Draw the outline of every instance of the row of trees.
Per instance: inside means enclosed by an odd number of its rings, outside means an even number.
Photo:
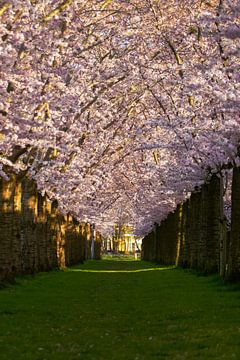
[[[46,196],[42,196],[37,190],[35,182],[27,177],[23,174],[11,174],[8,182],[0,180],[0,280],[10,279],[19,274],[35,273],[41,271],[47,271],[72,265],[80,262],[91,257],[91,244],[92,230],[89,224],[80,223],[70,215],[63,216],[59,211],[56,201],[52,202]],[[99,234],[96,234],[94,243],[95,247],[94,252],[96,260],[100,258],[101,239]]]
[[[232,193],[232,220],[230,228],[228,227],[227,220],[223,212],[223,182],[221,177],[213,176],[208,183],[204,185],[197,191],[195,191],[187,201],[177,207],[177,209],[166,218],[160,225],[156,225],[155,229],[143,239],[143,259],[158,261],[169,266],[173,264],[185,268],[190,268],[205,273],[218,273],[223,277],[229,280],[240,281],[240,183],[240,168],[234,168],[233,172]]]
[[[81,222],[95,223],[102,233],[108,233],[112,223],[118,223],[118,208],[125,209],[126,222],[134,224],[137,235],[147,234],[153,227],[155,222],[159,223],[181,203],[187,199],[196,186],[202,186],[211,174],[218,173],[226,177],[227,165],[238,166],[240,162],[238,150],[240,136],[239,115],[239,23],[239,0],[161,0],[93,0],[89,1],[75,0],[0,0],[0,164],[0,176],[7,178],[4,166],[11,167],[15,172],[24,171],[36,181],[38,190],[52,200],[56,199],[63,214],[69,213]]]

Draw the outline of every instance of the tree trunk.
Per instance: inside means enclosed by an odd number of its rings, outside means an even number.
[[[207,209],[206,207],[207,215],[207,225],[206,260],[204,268],[204,273],[219,273],[220,267],[220,247],[221,225],[223,209],[223,188],[222,179],[214,175],[211,179],[210,183],[207,186]]]
[[[227,272],[227,279],[231,281],[240,281],[240,168],[236,166],[233,170],[232,193],[232,205],[231,224],[230,239],[229,258],[229,262]]]

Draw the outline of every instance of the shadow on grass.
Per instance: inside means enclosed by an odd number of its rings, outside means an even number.
[[[218,274],[210,274],[192,269],[184,269],[180,267],[176,267],[176,270],[183,273],[183,274],[190,275],[196,277],[196,281],[198,279],[206,279],[206,285],[208,285],[211,287],[216,289],[216,291],[221,292],[240,292],[240,283],[238,282],[232,282],[227,280],[223,278]]]
[[[126,260],[121,261],[109,260],[104,260],[98,261],[90,260],[83,264],[69,268],[67,271],[74,272],[100,273],[132,273],[145,272],[154,271],[171,270],[175,268],[175,266],[164,266],[157,264],[144,261]]]

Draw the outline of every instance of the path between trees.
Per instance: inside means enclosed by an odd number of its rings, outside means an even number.
[[[158,265],[141,261],[103,261],[89,261],[82,265],[66,270],[40,274],[33,278],[29,276],[19,278],[16,285],[10,286],[0,291],[0,360],[16,359],[21,360],[109,360],[194,359],[240,359],[240,289],[235,285],[224,286],[217,277],[202,277],[182,270],[171,268],[164,268]]]

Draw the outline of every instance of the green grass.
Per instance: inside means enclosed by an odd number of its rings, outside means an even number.
[[[17,279],[17,284],[6,288],[0,291],[0,360],[73,360],[77,359],[92,360],[108,360],[199,359],[240,359],[240,294],[239,287],[222,285],[217,277],[199,277],[189,272],[172,268],[166,268],[153,264],[140,261],[124,261],[117,260],[90,261],[85,264],[62,271],[40,274],[35,277],[22,277]]]
[[[135,257],[132,255],[118,254],[120,255],[116,254],[106,254],[102,255],[102,257],[103,260],[107,260],[124,261],[136,261]]]

